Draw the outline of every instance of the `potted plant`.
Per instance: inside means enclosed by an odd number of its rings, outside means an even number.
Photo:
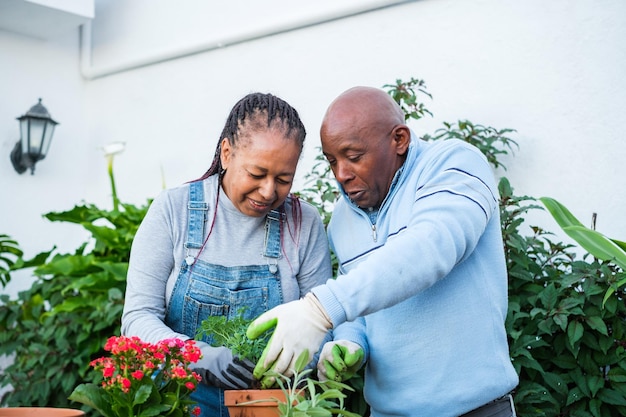
[[[196,389],[200,377],[188,367],[190,363],[195,362],[200,358],[201,352],[194,340],[167,339],[154,344],[143,342],[138,337],[112,336],[103,348],[112,354],[108,357],[101,357],[92,361],[90,365],[96,370],[101,372],[102,380],[100,384],[89,383],[78,385],[68,399],[90,406],[106,417],[173,416],[198,415],[200,410],[188,396]]]
[[[320,382],[309,376],[314,369],[306,369],[309,355],[306,350],[298,357],[293,377],[287,377],[281,374],[269,372],[264,376],[274,377],[278,388],[262,388],[257,380],[252,389],[224,390],[224,401],[229,411],[230,417],[273,417],[342,415],[348,417],[358,417],[358,415],[344,409],[345,390],[354,391],[348,385],[333,381]],[[244,310],[239,310],[235,317],[228,319],[224,316],[211,316],[202,322],[198,337],[206,336],[212,346],[226,346],[236,355],[256,363],[259,359],[269,339],[269,335],[251,341],[246,335],[246,330],[252,320],[244,318]]]

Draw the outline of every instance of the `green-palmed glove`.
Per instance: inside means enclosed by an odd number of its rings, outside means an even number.
[[[318,372],[318,377],[321,381],[330,380],[341,382],[349,379],[356,374],[362,365],[364,355],[364,351],[361,346],[353,342],[346,340],[340,340],[329,342],[325,344],[321,352],[317,366]]]
[[[262,314],[251,323],[247,330],[247,337],[254,340],[270,329],[275,328],[273,333],[256,366],[253,373],[254,377],[261,382],[263,387],[271,386],[274,382],[274,378],[263,377],[268,370],[287,376],[291,376],[295,367],[295,363],[301,353],[306,350],[309,352],[309,362],[318,350],[328,330],[332,328],[332,324],[325,311],[317,299],[312,293],[308,293],[301,299],[280,305]]]

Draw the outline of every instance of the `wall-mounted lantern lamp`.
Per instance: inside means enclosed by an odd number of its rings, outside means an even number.
[[[29,168],[34,175],[34,166],[39,160],[44,159],[49,149],[55,127],[58,123],[51,118],[47,110],[41,103],[41,97],[36,105],[31,107],[29,111],[24,115],[17,118],[20,124],[20,139],[16,144],[11,153],[10,158],[14,168],[20,175]]]

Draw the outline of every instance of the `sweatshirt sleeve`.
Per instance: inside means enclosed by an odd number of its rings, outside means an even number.
[[[176,337],[185,340],[190,338],[185,335],[174,332],[164,323],[166,308],[166,285],[174,267],[174,263],[172,227],[172,208],[168,193],[164,190],[152,203],[136,234],[131,248],[124,308],[121,323],[121,331],[123,335],[137,336],[145,341],[153,343],[163,339]]]
[[[410,218],[406,228],[386,241],[384,245],[371,252],[366,258],[345,274],[313,290],[331,318],[334,326],[395,305],[425,290],[444,277],[458,264],[472,253],[492,216],[498,208],[497,191],[490,166],[479,151],[468,146],[455,146],[443,143],[437,148],[440,153],[433,156],[421,155],[429,161],[420,163],[420,172],[410,174],[419,176],[410,212]],[[342,236],[336,236],[336,240],[346,239]],[[342,222],[351,220],[343,217]],[[351,216],[344,210],[346,217]]]

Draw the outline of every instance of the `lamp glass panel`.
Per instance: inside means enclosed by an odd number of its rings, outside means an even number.
[[[22,118],[20,121],[20,138],[22,150],[22,154],[27,154],[29,150],[29,120],[31,119],[26,118]]]
[[[43,139],[43,147],[41,156],[42,160],[47,154],[50,147],[53,134],[53,133],[55,129],[55,124],[51,122],[48,121],[45,130],[45,136]]]
[[[41,155],[45,128],[47,121],[40,119],[30,119],[30,125],[29,148],[28,153],[33,157],[37,158]]]

